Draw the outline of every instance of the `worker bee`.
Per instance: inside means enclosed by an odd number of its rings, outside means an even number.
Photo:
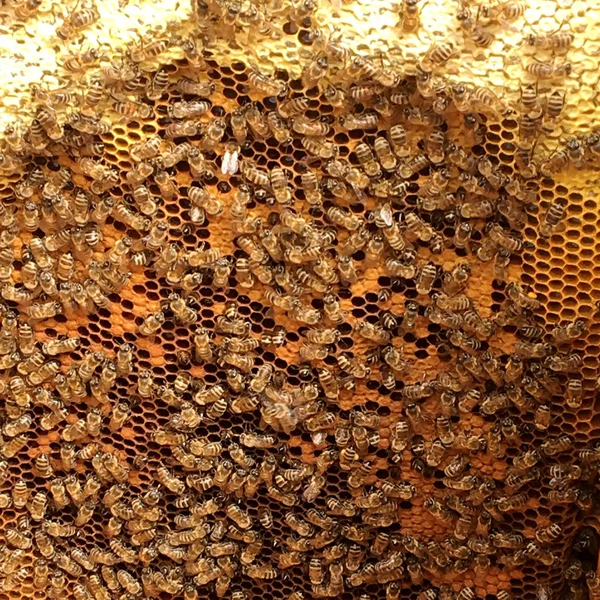
[[[26,138],[28,142],[35,150],[40,151],[48,145],[49,141],[49,137],[47,136],[45,131],[38,119],[34,119],[31,123],[27,131]],[[17,161],[9,161],[7,156],[3,156],[2,165],[4,169],[17,166]],[[48,122],[49,127],[54,125],[54,122]],[[56,131],[52,133],[59,133]],[[59,139],[60,135],[56,138]]]
[[[155,313],[152,313],[145,318],[144,321],[140,327],[139,330],[140,335],[148,336],[152,335],[157,332],[165,321],[165,317],[164,312],[160,311]]]
[[[2,428],[2,432],[9,437],[14,437],[29,430],[31,427],[33,421],[30,415],[26,413],[12,420],[7,420]]]
[[[540,226],[540,235],[547,238],[553,234],[561,220],[565,217],[566,211],[566,202],[562,199],[556,199],[550,206],[544,217],[544,218]]]
[[[260,139],[268,137],[270,132],[268,123],[256,105],[252,104],[247,106],[244,115],[244,128],[245,124],[249,125],[255,138]],[[235,125],[239,128],[243,127],[241,123]],[[242,135],[240,131],[239,136],[241,139]]]
[[[521,103],[527,112],[528,113],[533,111],[539,107],[539,101],[537,85],[528,84],[530,85],[521,86]]]
[[[427,224],[415,213],[408,213],[405,218],[406,225],[409,231],[416,235],[422,242],[430,242],[434,235],[434,230]]]
[[[287,552],[281,552],[277,558],[278,560],[277,566],[281,569],[288,569],[297,565],[301,565],[303,561],[301,553],[295,550]]]
[[[301,175],[301,185],[306,201],[313,206],[320,206],[322,202],[322,195],[320,189],[319,181],[317,175],[312,171],[307,171]]]
[[[426,72],[430,72],[434,67],[443,65],[454,55],[455,51],[454,46],[450,43],[445,44],[433,44],[428,50],[422,58],[420,64],[421,69]]]
[[[379,123],[379,115],[374,112],[365,112],[360,114],[353,114],[351,113],[343,117],[342,116],[338,117],[338,121],[343,128],[349,131],[362,130],[372,130],[377,128]]]
[[[381,176],[381,169],[380,165],[376,160],[369,146],[364,143],[359,143],[355,150],[356,155],[363,168],[369,177],[377,177]],[[395,162],[395,158],[391,153],[391,149],[384,138],[377,138],[382,141],[389,151],[389,157]],[[381,146],[381,141],[378,145]]]
[[[550,412],[550,408],[547,404],[543,404],[538,406],[535,412],[534,422],[535,428],[541,431],[544,431],[550,427],[550,422],[552,417],[552,413]]]
[[[244,177],[250,182],[260,187],[269,188],[270,186],[270,179],[269,174],[259,169],[254,162],[249,159],[244,159],[241,163],[240,170]]]
[[[415,33],[418,31],[420,24],[420,17],[418,3],[419,0],[403,0],[400,7],[400,26],[405,33]]]
[[[550,566],[555,563],[556,557],[550,552],[537,546],[534,542],[530,542],[527,546],[525,550],[526,554],[534,560],[538,561],[547,566]]]
[[[292,140],[292,136],[291,133],[277,112],[272,111],[267,114],[267,122],[275,139],[280,143],[286,145],[290,144]]]
[[[398,158],[405,158],[409,153],[407,142],[406,132],[404,128],[401,124],[395,124],[388,131],[388,137],[389,143],[395,154]],[[380,151],[382,150],[381,143],[379,143]],[[383,162],[378,152],[379,160]],[[377,151],[377,139],[375,150]]]
[[[233,133],[234,137],[239,145],[243,144],[246,140],[248,133],[247,123],[246,118],[246,113],[239,108],[231,113],[230,118],[230,123]]]
[[[417,293],[422,294],[427,294],[431,291],[432,287],[437,275],[437,267],[432,262],[428,262],[423,268],[419,274],[417,280],[416,287]]]
[[[35,521],[40,521],[44,518],[46,511],[48,503],[48,499],[47,495],[43,492],[39,492],[34,495],[28,508],[32,519]]]
[[[304,136],[310,136],[314,138],[326,136],[330,130],[330,126],[326,121],[315,119],[310,119],[302,115],[295,117],[291,120],[292,130]]]
[[[60,26],[57,28],[56,33],[61,40],[66,40],[74,36],[74,34],[98,21],[100,15],[96,7],[92,5],[91,7],[81,9],[70,13]]]
[[[316,56],[311,62],[307,63],[302,72],[301,77],[302,82],[305,88],[312,88],[319,85],[320,81],[326,76],[329,65],[328,57],[323,54]]]
[[[536,48],[546,50],[565,50],[570,47],[574,39],[573,33],[563,32],[552,32],[554,33],[540,35],[530,34],[526,37],[527,44]]]
[[[47,105],[39,107],[36,114],[37,118],[36,120],[50,139],[54,141],[60,140],[63,137],[64,133],[63,127],[58,122],[56,114],[53,108]]]
[[[169,297],[169,307],[173,314],[176,321],[186,325],[190,325],[196,322],[198,316],[195,310],[189,306],[183,298],[177,293],[172,293]]]
[[[271,170],[270,177],[271,188],[272,188],[275,198],[280,204],[287,205],[291,202],[292,196],[287,184],[287,178],[284,170],[278,167],[276,167]]]
[[[551,334],[556,343],[560,343],[569,342],[582,336],[587,330],[587,326],[585,320],[581,319],[578,319],[563,326],[557,326],[552,330]]]
[[[226,123],[223,119],[215,119],[206,126],[201,146],[202,150],[211,150],[215,148],[217,144],[221,141],[225,133]],[[238,164],[238,150],[235,144],[231,143],[227,145],[226,155],[223,160],[222,167],[222,173],[224,166],[226,169],[224,174],[233,174],[237,172]]]
[[[555,63],[547,63],[535,60],[537,61],[529,63],[524,67],[526,72],[541,80],[547,80],[567,76],[572,72],[572,64],[568,62],[558,65],[553,64]]]
[[[97,409],[93,409],[87,412],[86,419],[86,427],[88,434],[92,437],[99,437],[102,425],[102,413]]]
[[[45,589],[48,584],[50,570],[49,567],[49,563],[45,558],[40,558],[35,561],[33,571],[33,583],[35,588],[40,589]]]
[[[326,212],[328,219],[333,223],[351,231],[355,231],[359,228],[361,221],[359,217],[337,206],[331,206]]]
[[[71,537],[75,535],[77,531],[76,527],[72,525],[65,525],[60,523],[56,521],[47,520],[42,523],[42,527],[43,531],[52,537],[56,537],[60,538],[65,537]]]
[[[154,382],[151,371],[147,370],[139,372],[138,380],[137,391],[139,395],[143,398],[148,398],[152,396],[154,387]]]
[[[106,356],[101,352],[87,352],[78,368],[78,374],[81,380],[86,384],[91,379],[93,374],[97,367],[101,365]]]
[[[271,78],[261,73],[254,67],[248,74],[248,81],[251,86],[268,96],[274,96],[278,97],[283,95],[287,89],[287,85],[282,81]]]
[[[116,574],[117,579],[122,587],[130,594],[136,596],[142,592],[142,588],[140,584],[136,578],[124,569],[119,569]]]
[[[536,541],[543,545],[554,543],[560,536],[562,532],[561,526],[555,523],[545,527],[544,527],[536,531],[535,535]]]
[[[26,200],[23,206],[23,220],[26,231],[32,232],[36,231],[39,227],[40,221],[40,211],[37,204],[31,200]]]
[[[53,476],[54,472],[50,462],[47,454],[41,453],[36,457],[35,462],[35,467],[37,472],[40,477],[45,478],[49,478]]]
[[[298,96],[277,104],[277,111],[281,117],[285,119],[296,116],[308,109],[311,100],[305,96]]]
[[[558,372],[574,372],[578,370],[582,363],[582,359],[581,355],[575,353],[571,353],[566,355],[558,355],[549,356],[546,360],[546,364],[550,370]]]
[[[570,162],[575,168],[579,169],[583,168],[584,164],[584,148],[581,142],[577,138],[573,138],[568,140],[565,146],[569,157]]]
[[[132,368],[132,357],[133,355],[132,348],[128,343],[124,343],[119,345],[116,352],[116,358],[115,363],[117,375],[121,377],[127,375],[131,372]]]
[[[526,292],[522,286],[515,282],[511,282],[506,287],[506,292],[510,298],[512,300],[519,306],[525,309],[534,310],[538,309],[540,305],[539,301],[534,296],[533,292]]]
[[[339,151],[338,146],[332,141],[319,138],[321,137],[304,136],[301,141],[303,146],[308,153],[323,159],[331,159],[336,157]]]
[[[153,136],[144,142],[140,142],[131,146],[129,151],[131,159],[139,164],[136,167],[138,170],[141,168],[140,175],[145,179],[152,173],[153,168],[143,161],[156,157],[159,153],[160,147],[163,139],[158,136]],[[148,165],[143,167],[141,167],[141,165]]]
[[[566,392],[566,403],[569,408],[578,408],[581,406],[583,399],[583,392],[582,381],[579,379],[573,378],[568,381]]]
[[[34,536],[37,548],[45,559],[52,559],[56,551],[56,550],[52,541],[48,535],[40,528],[35,530]]]
[[[270,563],[265,563],[263,564],[257,564],[251,565],[246,567],[244,571],[246,575],[253,579],[264,580],[275,579],[278,575],[278,570],[273,567]]]
[[[185,483],[176,477],[165,467],[160,466],[156,472],[156,477],[159,482],[172,492],[176,494],[182,494],[185,490],[186,486]]]
[[[424,503],[424,507],[429,511],[434,518],[439,520],[443,523],[451,522],[451,515],[449,511],[438,501],[433,498],[428,498]]]
[[[557,89],[551,92],[547,97],[546,102],[546,115],[549,119],[554,120],[558,118],[562,111],[564,107],[565,103],[565,91]]]

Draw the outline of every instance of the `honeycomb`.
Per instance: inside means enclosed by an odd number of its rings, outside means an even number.
[[[597,71],[594,3],[358,2],[196,0],[138,40],[128,34],[106,48],[102,37],[116,32],[102,5],[77,4],[58,18],[35,2],[8,2],[1,17],[14,39],[31,30],[53,39],[59,59],[41,57],[36,67],[52,65],[52,76],[40,82],[34,73],[10,84],[17,103],[3,103],[7,120],[0,155],[0,385],[2,397],[0,475],[2,598],[208,598],[297,600],[338,596],[344,600],[534,600],[599,598],[597,476],[600,461],[596,404],[599,309],[597,173],[600,139],[594,130]],[[133,3],[123,2],[119,14],[142,15]]]

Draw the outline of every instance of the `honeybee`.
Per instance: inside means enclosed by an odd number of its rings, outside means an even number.
[[[60,140],[64,134],[63,128],[59,123],[54,109],[47,105],[39,107],[36,114],[37,116],[37,121],[50,139],[54,141]]]
[[[318,55],[310,62],[306,65],[302,72],[301,77],[302,82],[305,88],[312,88],[319,85],[321,81],[326,75],[328,70],[329,64],[327,57],[323,55]]]
[[[583,335],[587,330],[587,326],[585,320],[581,319],[578,319],[573,322],[565,325],[556,327],[552,330],[551,334],[554,340],[559,343],[569,342]]]
[[[40,589],[45,589],[48,583],[50,570],[49,569],[49,564],[47,560],[42,558],[36,560],[34,564],[33,575],[33,583],[35,588]]]
[[[54,473],[53,468],[50,462],[47,454],[41,453],[36,457],[35,462],[35,467],[37,472],[40,477],[45,478],[50,478]]]
[[[433,498],[428,498],[424,503],[424,507],[431,513],[433,517],[439,520],[443,523],[447,523],[451,522],[451,516],[449,511],[438,501]]]
[[[419,0],[402,0],[400,8],[400,20],[399,25],[405,33],[414,33],[418,31],[420,24],[420,10],[418,6]]]
[[[246,567],[244,571],[246,575],[253,579],[264,580],[275,579],[278,575],[278,570],[269,563],[265,563],[263,564],[257,564]]]
[[[405,218],[406,225],[409,231],[416,235],[418,239],[424,242],[430,242],[434,235],[434,231],[431,226],[422,221],[420,217],[414,213],[408,213]]]
[[[498,247],[503,248],[513,253],[519,253],[523,246],[523,241],[509,234],[498,225],[492,225],[489,229],[489,234],[490,238]]]
[[[572,72],[572,64],[568,62],[558,65],[553,64],[555,63],[546,63],[537,61],[526,64],[524,68],[526,72],[541,80],[547,80],[567,76]]]
[[[581,142],[577,138],[573,138],[568,140],[566,144],[566,150],[571,163],[575,168],[579,169],[583,168],[584,164],[584,148]]]
[[[165,321],[165,317],[164,312],[160,311],[155,313],[152,313],[145,318],[144,321],[140,327],[139,330],[140,335],[147,336],[152,335],[157,332]]]
[[[287,178],[283,169],[276,167],[271,170],[270,177],[270,182],[276,201],[283,205],[287,205],[291,202],[292,196],[287,184]]]
[[[241,162],[240,171],[249,182],[261,187],[268,188],[270,187],[270,178],[268,173],[259,169],[253,161],[249,159],[245,159]]]
[[[538,309],[540,305],[539,301],[537,300],[532,292],[526,292],[522,286],[515,282],[511,282],[506,287],[506,292],[510,298],[512,300],[519,306],[525,309],[534,310]]]
[[[565,373],[578,371],[582,363],[582,359],[581,355],[575,353],[571,353],[566,355],[557,355],[549,356],[546,360],[546,364],[550,370],[558,372],[565,372]]]
[[[574,39],[573,34],[568,32],[552,32],[554,33],[540,35],[530,34],[526,37],[527,44],[540,49],[549,50],[565,50],[570,47]]]
[[[37,548],[45,559],[52,559],[56,551],[56,550],[52,541],[48,535],[41,530],[43,529],[37,529],[34,535]]]
[[[280,143],[286,145],[290,144],[292,140],[292,136],[290,131],[285,124],[277,112],[273,111],[267,113],[267,122],[275,139]]]
[[[291,119],[292,130],[304,136],[320,137],[325,136],[330,132],[330,125],[326,122],[322,120],[310,119],[302,115],[301,115]]]
[[[437,275],[437,268],[433,262],[428,262],[423,268],[419,274],[417,280],[416,289],[418,294],[427,294],[431,291],[432,287]]]
[[[42,528],[44,532],[53,537],[70,537],[74,536],[77,532],[76,526],[68,525],[64,525],[55,521],[46,520],[42,524]]]
[[[208,124],[205,130],[201,145],[202,150],[213,150],[222,139],[225,133],[226,125],[225,121],[221,119],[215,119]],[[225,166],[225,174],[236,174],[238,166],[238,152],[236,144],[228,144],[226,152],[222,165],[222,173]]]
[[[583,395],[582,380],[573,378],[568,381],[566,393],[566,402],[568,407],[575,409],[580,407],[582,403],[583,399]]]
[[[381,168],[379,164],[376,160],[369,146],[364,143],[360,143],[355,150],[356,155],[363,168],[369,177],[377,178],[377,177],[381,176]],[[387,150],[388,152],[387,156],[395,163],[396,159],[391,153],[391,149],[384,138],[377,138],[380,140],[379,145],[381,151],[383,148],[384,156]]]
[[[432,44],[432,45],[422,58],[420,64],[421,69],[426,72],[430,72],[434,67],[443,65],[445,63],[454,55],[455,51],[453,44],[449,43],[445,44]]]
[[[165,467],[162,466],[157,469],[156,474],[156,479],[163,485],[172,492],[178,494],[182,494],[186,489],[185,483],[176,477]]]
[[[283,95],[287,89],[287,85],[282,81],[270,78],[267,75],[261,74],[255,66],[248,74],[248,81],[251,86],[268,96],[274,96],[278,97]]]
[[[24,414],[12,420],[7,420],[4,424],[2,429],[3,433],[9,437],[14,437],[29,430],[33,422],[31,416],[28,414]]]
[[[310,137],[304,136],[301,141],[304,148],[308,153],[326,160],[335,158],[338,154],[339,150],[337,145],[333,141],[322,139],[316,136]]]
[[[375,112],[366,112],[359,114],[353,114],[351,113],[343,117],[338,117],[338,121],[343,128],[349,131],[360,130],[372,130],[377,128],[379,123],[379,115]]]
[[[391,338],[391,334],[380,326],[364,321],[358,325],[357,330],[358,334],[365,338],[377,343],[378,344],[385,344],[389,342]]]
[[[544,217],[544,218],[540,226],[540,235],[547,237],[551,236],[557,228],[561,220],[565,217],[566,211],[566,202],[561,199],[556,199],[550,206]]]
[[[74,34],[96,22],[101,17],[95,5],[92,5],[91,7],[78,10],[70,13],[60,26],[57,28],[56,33],[63,41],[74,36]]]

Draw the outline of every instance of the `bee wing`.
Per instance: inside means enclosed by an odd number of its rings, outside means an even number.
[[[393,223],[393,219],[392,210],[390,204],[386,204],[380,208],[380,217],[387,227],[391,227]]]
[[[238,172],[239,164],[238,156],[238,152],[237,150],[232,153],[230,153],[229,158],[229,162],[227,171],[230,175],[234,175]]]
[[[356,184],[352,183],[351,186],[356,196],[359,201],[363,201],[367,198],[363,192]]]
[[[227,175],[229,171],[232,154],[228,151],[226,151],[224,155],[222,160],[221,171],[223,175]]]

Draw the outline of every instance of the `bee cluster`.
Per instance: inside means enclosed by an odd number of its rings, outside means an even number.
[[[598,330],[593,311],[557,323],[544,318],[545,299],[528,287],[532,252],[551,251],[575,202],[567,187],[556,197],[543,192],[575,171],[597,167],[599,136],[571,139],[549,156],[535,154],[537,140],[557,127],[565,100],[564,90],[524,84],[519,105],[509,106],[485,87],[445,81],[444,66],[454,51],[452,44],[435,45],[405,73],[356,53],[311,21],[316,3],[295,2],[283,31],[275,30],[258,3],[194,2],[196,33],[159,38],[86,75],[100,54],[90,48],[63,66],[84,83],[82,92],[33,86],[34,118],[28,127],[17,122],[6,129],[0,152],[0,172],[5,180],[0,207],[0,382],[2,398],[0,457],[2,524],[0,588],[6,595],[104,600],[164,597],[301,600],[311,598],[454,600],[600,598],[595,520],[600,452],[577,419],[593,405],[596,384],[584,341]],[[212,48],[215,36],[233,43],[245,27],[272,37],[296,36],[315,52],[298,79],[235,61],[224,66]],[[460,26],[477,47],[487,48],[495,24],[522,17],[521,3],[507,2],[472,13],[464,1],[457,9]],[[77,34],[98,17],[92,6],[83,6],[57,28],[61,40]],[[559,51],[573,42],[572,33],[559,32],[525,39],[531,47]],[[406,33],[419,30],[418,2],[404,0],[398,26]],[[553,74],[531,67],[538,79],[559,78],[559,62],[552,62]],[[176,47],[186,58],[164,58]],[[498,158],[499,132],[508,132]]]

